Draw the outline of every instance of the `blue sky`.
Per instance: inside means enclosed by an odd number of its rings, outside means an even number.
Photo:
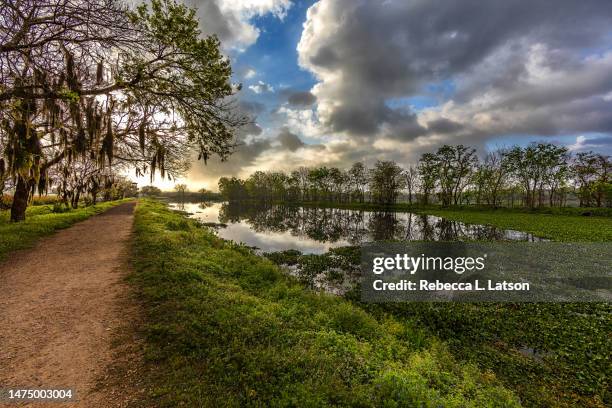
[[[308,91],[315,85],[316,81],[312,73],[298,67],[298,57],[296,47],[302,32],[302,25],[306,18],[306,11],[313,1],[294,3],[289,9],[287,14],[282,20],[270,14],[253,18],[250,22],[259,29],[260,33],[256,42],[243,52],[235,55],[234,72],[234,80],[244,85],[239,97],[244,100],[261,102],[268,110],[257,115],[258,124],[265,126],[271,125],[270,113],[284,100],[283,90]],[[274,92],[266,92],[258,94],[249,89],[249,86],[257,85],[261,81],[274,87]],[[251,68],[256,73],[250,78],[245,78],[244,73]]]

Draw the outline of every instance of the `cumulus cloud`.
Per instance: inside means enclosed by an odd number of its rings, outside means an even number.
[[[249,86],[248,88],[252,91],[257,94],[260,94],[270,92],[274,92],[274,87],[271,85],[264,82],[260,80],[255,84]]]
[[[295,134],[290,131],[287,127],[283,127],[277,137],[277,138],[283,148],[285,148],[290,151],[295,151],[300,148],[304,146],[304,142]]]
[[[576,139],[575,143],[568,146],[568,149],[572,152],[597,151],[606,154],[612,154],[612,136],[599,136],[588,138],[583,135],[579,135]]]
[[[320,0],[308,10],[301,38],[297,48],[300,65],[314,74],[319,81],[311,91],[317,99],[317,117],[326,130],[387,146],[394,143],[399,148],[414,151],[429,145],[457,141],[479,145],[487,138],[513,133],[519,133],[545,136],[579,132],[612,132],[612,46],[611,42],[612,8],[607,0],[559,0],[553,6],[547,0],[490,2],[467,0],[451,2],[440,0],[388,0],[384,2],[373,0]],[[389,105],[389,100],[424,94],[431,84],[447,84],[452,90],[450,96],[444,95],[442,105],[413,112],[407,107]]]
[[[294,132],[310,138],[321,138],[325,136],[325,130],[319,121],[316,110],[312,108],[291,108],[293,107],[283,105],[277,109],[276,114],[280,116],[285,125]]]
[[[249,173],[244,169],[249,169],[256,161],[262,153],[271,148],[271,142],[267,139],[254,139],[248,142],[244,142],[239,145],[231,156],[229,160],[222,161],[216,156],[212,158],[205,164],[200,161],[193,164],[188,175],[188,177],[192,184],[203,183],[212,187],[216,187],[216,182],[220,177],[245,176]]]
[[[252,79],[257,75],[257,71],[252,67],[248,65],[238,65],[237,67],[233,67],[234,72],[237,77],[241,80],[245,80]]]
[[[316,102],[316,97],[309,91],[290,91],[288,93],[287,100],[290,105],[296,107],[308,107],[312,105]]]
[[[247,69],[244,75],[245,80],[246,79],[250,79],[252,78],[256,75],[256,71],[254,69],[250,68],[248,69]]]
[[[207,35],[216,34],[220,39],[224,48],[242,50],[255,43],[260,33],[258,28],[250,22],[252,18],[270,14],[280,19],[284,18],[291,5],[291,0],[187,0],[186,4],[197,9],[197,14],[200,20],[203,33]]]
[[[313,74],[317,82],[311,90],[279,89],[280,105],[272,114],[275,125],[265,130],[255,124],[242,135],[247,142],[240,147],[228,163],[213,163],[198,170],[201,177],[228,175],[245,176],[258,169],[290,170],[301,165],[323,165],[345,167],[356,161],[364,161],[370,165],[378,159],[395,160],[403,164],[414,163],[422,153],[434,150],[443,143],[470,144],[482,151],[491,139],[511,135],[524,135],[557,140],[556,136],[581,135],[570,147],[574,151],[612,151],[612,9],[609,0],[531,0],[482,1],[478,0],[320,0],[309,8],[297,48],[299,66]],[[271,0],[248,1],[210,0],[225,17],[216,23],[236,28],[243,24],[241,34],[227,34],[236,45],[255,42],[258,32],[249,22],[252,16],[270,12],[281,19],[289,6],[289,1]],[[275,91],[271,85],[259,81],[248,88],[257,95]],[[263,113],[265,106],[245,100],[240,108],[252,114]],[[410,98],[425,96],[438,103],[421,106]],[[234,17],[238,23],[229,23]]]
[[[242,99],[238,101],[238,106],[241,111],[249,115],[256,115],[264,112],[266,108],[264,104],[260,102],[256,101]]]

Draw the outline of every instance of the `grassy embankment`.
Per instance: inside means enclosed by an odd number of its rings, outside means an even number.
[[[510,392],[499,386],[491,371],[481,372],[469,364],[457,363],[443,344],[414,327],[407,320],[384,316],[374,317],[359,307],[343,299],[306,290],[269,261],[252,253],[249,249],[217,238],[213,232],[155,202],[143,201],[136,208],[133,281],[146,306],[147,369],[144,375],[150,387],[149,400],[142,403],[147,406],[322,406],[331,405],[354,406],[387,406],[502,407],[517,406],[517,401]]]
[[[130,200],[121,200],[101,203],[93,206],[76,209],[72,209],[59,213],[53,213],[53,205],[40,205],[32,206],[27,209],[25,222],[16,223],[10,223],[10,211],[0,211],[0,261],[4,260],[11,251],[28,248],[35,244],[38,239],[51,234],[60,229],[67,228],[75,223],[86,219],[93,215],[103,212],[119,204]]]
[[[504,383],[516,392],[527,406],[583,406],[602,407],[611,403],[609,377],[612,369],[609,358],[612,348],[609,337],[612,320],[612,308],[610,304],[452,304],[399,304],[375,306],[361,305],[372,313],[390,313],[399,319],[406,319],[446,342],[456,357],[478,365],[483,370],[493,370]],[[612,217],[603,215],[610,213],[611,209],[544,209],[532,211],[521,209],[493,209],[422,207],[398,205],[393,210],[435,215],[471,224],[484,224],[527,232],[561,242],[612,242]],[[303,256],[306,266],[325,264],[329,256]],[[366,203],[339,207],[368,210],[381,210]],[[345,259],[340,262],[359,264],[359,251]],[[602,216],[582,216],[583,211]],[[322,258],[319,262],[310,258]],[[283,262],[281,254],[277,257]]]
[[[477,365],[483,371],[492,370],[504,384],[518,395],[526,407],[601,407],[609,405],[610,343],[609,335],[612,322],[612,305],[604,303],[585,303],[563,304],[548,303],[530,304],[486,303],[408,303],[366,304],[360,303],[360,293],[357,289],[345,296],[365,310],[379,318],[390,315],[423,330],[430,336],[443,340],[458,359]],[[311,285],[313,277],[322,273],[331,282],[344,279],[338,270],[353,271],[360,269],[360,247],[343,247],[333,249],[322,255],[304,255],[292,250],[265,254],[269,259],[281,265],[295,265],[300,279],[307,287]]]

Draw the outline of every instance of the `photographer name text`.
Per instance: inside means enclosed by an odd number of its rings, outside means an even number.
[[[488,280],[484,282],[477,280],[470,282],[442,282],[438,280],[432,281],[422,279],[417,282],[406,280],[402,280],[395,282],[385,282],[381,279],[373,281],[373,289],[377,291],[530,291],[530,284],[527,282],[519,282],[497,281]]]

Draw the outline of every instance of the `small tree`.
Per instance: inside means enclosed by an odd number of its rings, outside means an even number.
[[[475,153],[475,149],[460,145],[455,146],[443,145],[436,151],[435,158],[438,168],[436,172],[441,192],[442,202],[444,205],[459,204],[462,192],[469,181],[477,162],[477,158]]]
[[[409,167],[404,173],[406,181],[406,187],[408,191],[408,199],[410,204],[414,203],[413,202],[413,195],[416,191],[418,187],[419,180],[419,176],[417,168],[413,166],[409,166]]]
[[[405,187],[406,181],[402,169],[394,161],[378,161],[371,171],[370,180],[370,190],[372,194],[374,202],[387,205],[394,204],[396,201],[400,191]]]
[[[363,203],[365,199],[365,190],[368,184],[368,171],[364,164],[360,162],[356,162],[351,167],[348,172],[350,183],[353,192],[357,194],[359,198],[359,202]]]
[[[476,203],[481,205],[483,198],[488,205],[497,206],[500,201],[499,196],[508,180],[508,175],[509,167],[503,149],[487,153],[483,162],[477,166],[472,178],[476,191]]]
[[[426,205],[429,203],[429,197],[436,187],[438,179],[438,173],[439,169],[437,157],[432,153],[424,153],[421,157],[418,164],[418,171],[421,181],[422,203]]]
[[[182,184],[176,184],[174,187],[175,190],[178,194],[179,199],[183,202],[184,202],[185,198],[185,193],[188,191],[187,186],[188,185]]]
[[[524,189],[526,206],[534,208],[538,205],[542,205],[544,197],[544,190],[547,186],[551,189],[557,173],[566,168],[568,157],[566,148],[557,146],[549,143],[533,143],[526,147],[516,146],[504,153],[504,157],[512,174],[518,179]]]
[[[148,186],[143,186],[140,190],[140,194],[147,197],[160,196],[162,192],[160,188],[150,185]]]
[[[580,206],[591,206],[594,204],[600,206],[607,201],[607,197],[610,181],[610,173],[612,170],[612,164],[610,157],[595,153],[591,151],[589,152],[581,152],[576,155],[571,165],[571,172],[575,179],[575,183],[578,189],[578,195],[580,202]]]
[[[219,179],[218,185],[221,196],[225,199],[229,201],[238,201],[248,199],[249,197],[246,189],[245,182],[235,177],[229,178],[223,177]]]
[[[58,196],[66,206],[71,206],[76,209],[81,199],[88,193],[92,193],[92,203],[97,197],[97,193],[100,180],[103,176],[96,162],[88,158],[84,158],[69,162],[63,162],[59,165],[54,167],[48,175],[51,179],[49,182],[45,181],[45,185],[52,184],[56,185],[56,192]],[[40,193],[45,193],[46,191],[39,190]]]

